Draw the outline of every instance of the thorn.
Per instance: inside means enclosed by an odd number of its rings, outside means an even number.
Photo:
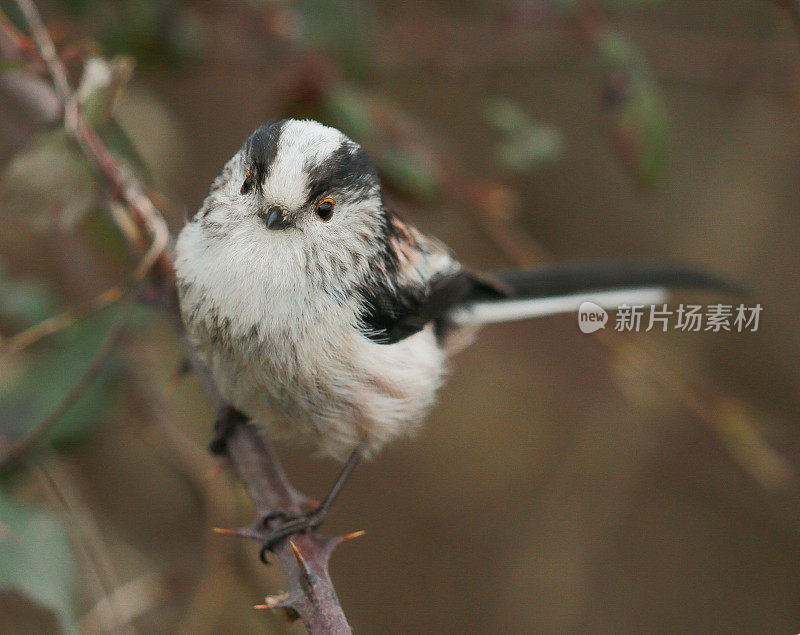
[[[321,501],[315,500],[317,499],[312,499],[308,498],[302,502],[302,506],[308,510],[313,510],[317,509],[321,505]]]
[[[218,534],[225,535],[233,535],[240,536],[239,530],[226,528],[214,527],[213,532]]]
[[[290,597],[289,593],[285,592],[280,592],[279,594],[265,597],[265,604],[261,605],[257,605],[253,608],[263,608],[276,609],[283,608],[286,604]]]
[[[299,614],[290,602],[290,597],[289,593],[284,592],[274,596],[266,596],[264,604],[256,605],[252,608],[261,610],[266,609],[270,609],[278,612],[282,612],[289,622],[293,622],[299,618]]]
[[[306,562],[294,541],[290,539],[289,543],[292,549],[296,559],[305,577],[309,578],[311,573]]]
[[[357,531],[346,534],[339,537],[339,541],[342,542],[353,540],[362,536],[367,532],[364,530]]]
[[[299,564],[305,568],[305,562],[302,555],[299,550],[294,541],[290,539],[289,543],[297,560]]]

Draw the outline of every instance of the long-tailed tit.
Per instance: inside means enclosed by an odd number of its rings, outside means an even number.
[[[238,412],[261,423],[271,435],[309,442],[325,455],[348,460],[335,488],[319,508],[301,518],[285,520],[275,531],[266,548],[289,534],[319,525],[347,475],[363,455],[372,455],[389,441],[417,430],[434,402],[452,354],[467,343],[481,324],[575,310],[583,297],[605,306],[663,302],[665,286],[727,287],[720,279],[683,267],[650,263],[578,263],[531,270],[510,270],[477,275],[458,262],[444,244],[408,225],[385,207],[378,174],[362,148],[339,131],[313,121],[281,120],[258,127],[215,179],[201,208],[181,231],[176,248],[176,265],[182,314],[193,346],[209,367],[224,399]]]

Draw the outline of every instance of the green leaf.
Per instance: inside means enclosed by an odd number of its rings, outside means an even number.
[[[669,150],[669,129],[667,111],[654,75],[645,58],[634,46],[618,33],[610,29],[606,29],[597,34],[596,43],[606,70],[605,100],[611,124],[612,142],[620,160],[629,169],[642,185],[651,186],[660,182],[665,176]]]
[[[603,10],[608,11],[629,10],[639,8],[651,8],[662,3],[665,0],[601,0],[595,4]],[[581,0],[553,0],[553,5],[566,16],[572,16],[582,11],[587,11],[587,5],[589,10],[596,8],[594,4],[585,3]]]
[[[391,185],[405,193],[422,200],[431,200],[435,198],[440,188],[439,180],[430,163],[420,160],[420,156],[410,151],[405,151],[398,149],[382,149],[372,153],[384,179]]]
[[[442,183],[442,167],[413,125],[389,103],[366,92],[358,90],[344,84],[339,84],[326,94],[321,103],[317,115],[319,119],[340,129],[352,138],[357,139],[366,148],[386,183],[406,195],[423,200],[430,200],[439,193]]]
[[[101,130],[104,139],[111,150],[126,160],[145,185],[153,185],[157,188],[162,188],[167,184],[184,177],[185,163],[182,158],[187,151],[181,131],[181,126],[173,114],[156,94],[138,86],[131,86],[125,91],[115,109],[112,121]]]
[[[304,19],[301,34],[303,47],[322,52],[325,56],[334,58],[349,77],[366,78],[372,73],[374,49],[372,45],[372,28],[373,18],[369,4],[358,0],[341,0],[334,2],[327,0],[308,0],[296,4]]]
[[[95,200],[96,182],[91,168],[75,144],[71,143],[63,128],[37,136],[27,147],[16,154],[8,164],[0,180],[0,198],[8,213],[41,221],[48,220],[55,212],[70,225],[87,212]]]
[[[0,261],[0,317],[13,323],[20,327],[26,327],[39,322],[58,311],[58,303],[52,290],[43,281],[27,278],[10,278],[5,273],[2,261]]]
[[[38,355],[29,368],[9,386],[0,387],[0,427],[8,436],[19,437],[33,429],[60,407],[96,359],[99,351],[107,344],[109,337],[119,320],[124,318],[127,304],[121,302],[100,312],[86,317],[60,335],[47,341],[48,348]],[[120,368],[113,358],[107,360],[94,379],[87,384],[79,397],[49,430],[49,441],[57,447],[76,443],[107,419],[114,402],[116,383]]]
[[[0,591],[16,591],[31,601],[53,612],[57,618],[63,632],[77,634],[78,630],[73,594],[76,567],[66,532],[56,516],[18,504],[0,490]]]
[[[131,54],[141,62],[149,62],[162,65],[180,62],[198,55],[202,49],[203,32],[202,21],[193,8],[174,2],[164,2],[160,0],[119,0],[115,2],[97,2],[98,9],[93,12],[95,33],[104,45],[104,49],[112,54],[121,53]]]
[[[15,71],[27,73],[31,73],[31,66],[28,62],[5,58],[0,58],[0,72]]]
[[[76,92],[83,114],[89,123],[96,128],[109,120],[113,113],[113,108],[120,95],[124,90],[133,72],[133,62],[130,58],[119,56],[110,61],[99,57],[92,57],[86,60],[79,86]]]
[[[325,115],[348,134],[354,138],[363,139],[376,136],[377,132],[367,101],[362,93],[340,84],[333,88],[326,96],[322,104],[322,110]]]
[[[526,172],[556,161],[563,153],[564,144],[562,135],[555,127],[539,122],[533,121],[516,102],[505,98],[498,98],[489,101],[486,106],[486,119],[498,131],[500,138],[494,149],[495,161],[510,171]]]

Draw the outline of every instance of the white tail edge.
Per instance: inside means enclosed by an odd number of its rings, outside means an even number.
[[[451,318],[456,324],[485,324],[521,320],[568,313],[577,313],[581,302],[590,301],[607,310],[617,309],[621,305],[647,305],[665,303],[669,296],[668,289],[661,287],[636,288],[582,293],[553,297],[505,300],[477,303],[468,307],[460,308],[452,313]]]

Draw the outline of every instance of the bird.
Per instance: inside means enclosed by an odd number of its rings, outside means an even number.
[[[263,124],[252,133],[215,178],[202,205],[181,229],[175,245],[175,269],[181,314],[191,345],[212,374],[229,414],[256,421],[271,438],[297,441],[345,463],[340,476],[322,503],[307,513],[283,520],[264,543],[263,553],[291,534],[319,527],[349,474],[362,459],[373,457],[390,441],[416,432],[433,406],[454,354],[469,344],[484,324],[576,310],[581,299],[590,298],[598,307],[613,308],[621,304],[660,302],[672,286],[728,290],[732,285],[717,276],[680,264],[646,261],[579,261],[534,268],[478,272],[459,261],[443,242],[415,228],[386,206],[378,171],[363,148],[340,131],[312,120],[280,119]],[[219,424],[211,448],[218,453],[224,450],[225,424]]]

